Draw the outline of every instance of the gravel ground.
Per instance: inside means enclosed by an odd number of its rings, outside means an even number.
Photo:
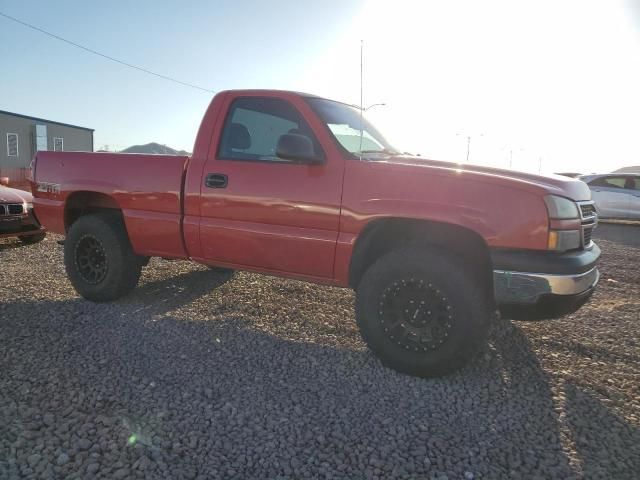
[[[630,246],[640,247],[640,221],[616,221],[600,221],[593,235],[594,239],[603,239]]]
[[[574,315],[561,320],[536,323],[496,322],[489,346],[470,367],[444,379],[424,380],[401,375],[382,367],[359,339],[353,316],[353,294],[349,291],[242,273],[227,278],[190,263],[153,260],[145,270],[139,288],[125,300],[100,306],[79,299],[64,276],[61,249],[52,235],[42,244],[21,248],[9,241],[0,241],[0,478],[169,478],[173,479],[260,478],[452,478],[640,478],[640,251],[603,241],[602,284],[590,304]]]

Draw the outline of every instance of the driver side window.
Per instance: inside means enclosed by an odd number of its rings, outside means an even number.
[[[288,162],[276,156],[277,147],[282,136],[288,134],[295,134],[307,136],[312,142],[316,155],[322,156],[322,151],[310,128],[293,105],[282,99],[258,97],[242,97],[233,101],[229,109],[224,126],[218,151],[218,158],[230,160],[248,160],[259,161]]]

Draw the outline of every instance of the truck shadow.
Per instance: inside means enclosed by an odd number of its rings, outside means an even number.
[[[611,407],[606,406],[598,397],[607,397],[607,392],[595,392],[591,386],[582,384],[578,381],[568,381],[565,386],[566,396],[566,422],[576,447],[576,451],[584,478],[632,478],[629,472],[637,472],[640,465],[640,429],[630,424]]]
[[[17,248],[25,247],[25,245],[16,238],[6,238],[4,239],[0,239],[0,252],[2,251],[9,250]]]
[[[188,304],[229,282],[233,277],[233,273],[221,273],[204,267],[204,269],[190,271],[177,275],[155,280],[145,281],[144,270],[140,285],[125,297],[112,305],[118,305],[124,309],[137,306],[132,313],[144,311],[149,314],[158,314],[162,315]]]
[[[173,313],[223,283],[226,278],[209,271],[196,271],[169,279],[149,282],[122,302],[98,306],[81,300],[10,302],[0,304],[0,329],[4,338],[0,347],[0,404],[16,406],[0,410],[0,454],[12,452],[21,430],[28,428],[46,405],[57,405],[57,423],[74,425],[76,413],[94,424],[108,418],[112,440],[119,443],[122,455],[133,463],[143,451],[155,460],[158,451],[172,468],[193,468],[207,476],[221,469],[220,458],[236,465],[246,451],[260,452],[264,476],[277,476],[283,453],[306,463],[310,458],[331,460],[341,451],[351,473],[380,467],[388,478],[406,473],[422,479],[442,472],[460,478],[468,471],[484,478],[527,477],[567,478],[577,473],[616,472],[614,462],[623,455],[637,463],[639,433],[576,386],[569,386],[563,413],[567,420],[560,421],[548,374],[542,368],[525,335],[516,325],[500,320],[492,334],[490,347],[470,366],[446,378],[424,380],[401,375],[383,367],[365,348],[354,349],[285,339],[256,329],[254,320],[231,310],[222,317],[198,322]],[[197,431],[208,446],[190,454],[175,447]],[[593,427],[615,421],[618,427],[606,435],[606,445],[593,438]],[[576,458],[567,455],[567,437],[588,438],[588,442],[575,441]],[[372,451],[369,438],[385,438],[383,449]],[[127,447],[125,440],[133,435],[141,441],[136,449]],[[241,429],[249,429],[253,435],[236,435]],[[153,303],[163,293],[167,300]],[[138,309],[149,301],[150,308]]]

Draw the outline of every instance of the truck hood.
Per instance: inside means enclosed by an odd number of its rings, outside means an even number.
[[[19,203],[30,202],[32,201],[32,197],[31,193],[24,191],[16,189],[0,186],[0,203]]]
[[[591,199],[591,193],[587,185],[580,180],[558,175],[538,175],[517,171],[477,165],[457,163],[403,155],[391,157],[383,160],[377,160],[391,165],[404,166],[408,169],[418,169],[422,171],[429,169],[435,170],[438,174],[450,176],[454,175],[472,180],[482,181],[516,189],[531,191],[540,194],[551,194],[563,196],[576,201],[585,201]]]

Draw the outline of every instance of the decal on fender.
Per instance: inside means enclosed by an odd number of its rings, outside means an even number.
[[[55,194],[59,194],[61,189],[61,185],[60,184],[44,182],[38,182],[37,185],[37,191],[40,192],[50,193]]]

